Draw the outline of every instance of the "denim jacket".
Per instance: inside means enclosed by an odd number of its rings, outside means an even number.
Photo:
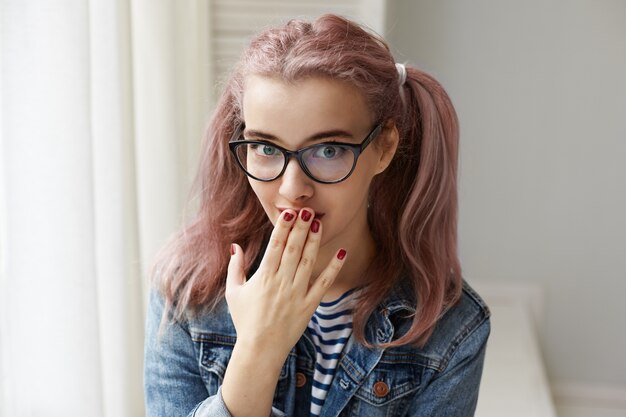
[[[340,416],[389,417],[405,416],[454,417],[474,416],[487,341],[490,330],[489,310],[478,295],[464,282],[461,300],[442,315],[432,335],[423,347],[406,346],[383,349],[368,349],[350,337],[337,366],[336,373],[321,412],[322,417]],[[221,397],[220,387],[236,340],[236,333],[224,300],[210,313],[167,325],[159,336],[159,326],[164,306],[161,296],[154,290],[150,297],[146,328],[144,381],[147,417],[175,417],[179,416],[214,417],[231,417]],[[315,348],[309,335],[305,332],[290,353],[281,371],[274,396],[271,416],[309,416],[315,357]],[[374,311],[366,325],[366,337],[370,342],[383,343],[396,339],[409,329],[416,304],[407,293],[397,290]]]

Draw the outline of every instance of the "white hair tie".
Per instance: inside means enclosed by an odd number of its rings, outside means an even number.
[[[399,75],[399,85],[403,87],[405,83],[407,78],[407,73],[405,65],[400,63],[396,63],[395,65]]]

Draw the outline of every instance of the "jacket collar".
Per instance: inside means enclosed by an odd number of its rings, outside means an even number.
[[[395,285],[391,292],[379,305],[376,311],[386,317],[388,317],[400,312],[404,311],[406,315],[411,315],[415,314],[417,302],[416,303],[415,295],[410,285],[404,281],[403,281],[396,285]]]

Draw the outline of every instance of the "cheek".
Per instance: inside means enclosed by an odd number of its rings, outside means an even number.
[[[249,179],[249,183],[256,197],[261,204],[272,224],[275,224],[275,219],[270,214],[270,210],[273,206],[272,205],[273,194],[274,195],[271,184],[267,183],[264,183],[252,180]]]
[[[345,187],[337,188],[327,195],[327,199],[331,201],[334,208],[338,213],[342,220],[340,221],[344,222],[357,215],[357,213],[368,199],[369,192],[368,187],[369,182],[362,179],[358,180],[346,185]]]
[[[357,167],[352,175],[348,180],[349,182],[345,184],[347,189],[340,191],[341,195],[349,195],[354,204],[358,204],[358,202],[367,199],[371,182],[374,176],[373,171],[370,166],[370,164],[364,164]]]

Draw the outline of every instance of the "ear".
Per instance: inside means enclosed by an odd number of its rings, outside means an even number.
[[[379,137],[376,142],[381,152],[377,166],[376,175],[380,174],[388,167],[392,160],[398,147],[399,139],[399,132],[393,120],[388,120],[385,125]]]

